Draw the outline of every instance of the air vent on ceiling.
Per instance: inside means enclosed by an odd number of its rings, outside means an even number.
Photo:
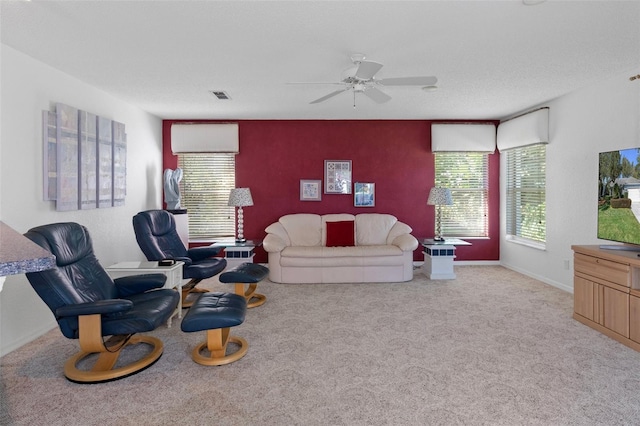
[[[215,97],[221,100],[227,100],[231,99],[227,93],[223,91],[210,91]]]

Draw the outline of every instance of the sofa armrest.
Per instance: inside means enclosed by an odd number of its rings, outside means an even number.
[[[274,234],[267,234],[263,242],[263,247],[266,252],[281,252],[288,245],[282,239]]]
[[[398,246],[403,252],[414,251],[418,246],[418,241],[413,235],[409,234],[403,234],[398,236],[393,240],[392,244]]]

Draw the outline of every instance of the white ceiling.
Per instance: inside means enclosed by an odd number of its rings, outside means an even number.
[[[520,0],[485,1],[163,1],[1,1],[1,42],[162,118],[213,119],[493,119],[506,117],[572,91],[624,72],[635,74],[640,64],[640,1],[549,1],[531,7]],[[439,78],[437,92],[426,92],[417,87],[382,87],[393,99],[380,105],[358,94],[354,110],[352,94],[345,93],[313,106],[309,102],[337,89],[333,85],[287,85],[291,82],[339,82],[341,71],[350,66],[351,53],[365,53],[368,59],[385,64],[376,77],[383,78],[433,74]],[[210,90],[225,90],[232,99],[224,102],[211,95]]]

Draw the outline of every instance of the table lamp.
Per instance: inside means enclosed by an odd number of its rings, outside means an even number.
[[[428,205],[432,205],[436,206],[436,229],[435,234],[434,241],[444,241],[441,230],[441,210],[443,205],[452,205],[453,203],[451,192],[448,188],[433,187],[431,188],[427,202]]]
[[[236,242],[246,242],[243,233],[244,222],[243,215],[243,207],[248,206],[253,206],[253,202],[250,190],[249,188],[236,188],[231,190],[228,202],[228,206],[234,206],[238,207],[237,220],[237,235]]]

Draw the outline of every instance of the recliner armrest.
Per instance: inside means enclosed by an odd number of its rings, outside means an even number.
[[[185,268],[191,265],[192,265],[193,262],[191,258],[187,257],[175,257],[172,259],[176,261],[180,261],[184,262],[184,266]]]
[[[206,246],[202,247],[197,247],[191,248],[187,250],[187,254],[192,260],[196,262],[200,260],[215,256],[220,253],[223,247],[217,247]]]
[[[166,281],[166,276],[162,274],[145,274],[141,275],[128,276],[114,279],[114,283],[120,297],[125,297],[146,292],[150,290],[163,287]]]
[[[56,310],[56,316],[59,318],[63,317],[100,314],[106,314],[129,311],[133,306],[133,301],[122,299],[109,299],[107,300],[102,300],[94,302],[89,302],[71,305],[63,306],[57,309]]]

